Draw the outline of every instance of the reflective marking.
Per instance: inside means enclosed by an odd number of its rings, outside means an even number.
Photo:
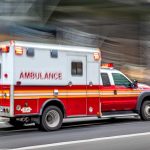
[[[92,139],[88,139],[82,140],[72,141],[64,142],[56,143],[41,145],[30,146],[18,148],[12,149],[10,150],[29,150],[38,149],[47,148],[61,146],[69,145],[74,144],[86,143],[91,142],[101,141],[108,140],[119,139],[123,138],[127,138],[139,136],[143,136],[150,135],[150,132],[147,132],[143,133],[138,133],[132,134],[122,135],[107,137],[96,138]]]
[[[141,93],[138,92],[117,92],[118,95],[122,95],[123,94],[124,95],[132,94],[136,95]]]
[[[26,93],[22,94],[14,94],[14,96],[50,96],[55,94],[52,93]]]
[[[51,93],[20,93],[18,94],[14,94],[14,96],[52,96],[55,94]],[[59,93],[58,96],[63,96],[67,95],[71,96],[75,95],[73,96],[80,95],[95,95],[99,96],[99,93],[97,92],[90,93],[92,92],[88,93],[89,92],[85,93],[87,92],[83,93],[84,92],[76,93],[69,93],[65,92],[67,93]],[[119,93],[117,94],[118,96],[123,95],[130,95],[128,94],[132,95],[136,95],[141,93]],[[103,95],[101,96],[106,95],[114,95],[114,93],[101,93],[100,91],[100,95]]]
[[[113,91],[100,91],[102,90],[98,91],[96,90],[90,91],[92,90],[88,91],[84,90],[82,93],[82,89],[79,93],[79,91],[69,91],[71,92],[64,91],[60,91],[58,95],[56,96],[59,98],[68,98],[72,97],[73,98],[90,97],[137,97],[140,93],[137,91],[125,91],[127,92],[123,91],[117,92],[117,96],[116,94],[115,96]],[[41,92],[37,91],[15,91],[14,97],[16,98],[14,99],[23,99],[21,98],[30,99],[49,98],[54,98],[54,95],[53,90],[49,91],[49,93],[46,89],[46,91],[39,91]],[[7,93],[7,97],[4,99],[9,99],[11,94]],[[0,93],[0,97],[1,99],[4,95]]]

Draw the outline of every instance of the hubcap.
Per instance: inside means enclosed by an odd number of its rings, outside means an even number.
[[[145,108],[145,113],[149,118],[150,116],[150,105],[146,105]]]
[[[57,126],[58,125],[60,121],[60,117],[58,112],[56,110],[52,110],[48,112],[46,116],[46,123],[49,127],[53,128]]]

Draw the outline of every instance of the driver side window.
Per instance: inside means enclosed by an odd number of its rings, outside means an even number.
[[[113,81],[114,79],[114,84],[120,86],[124,86],[128,87],[132,84],[131,83],[126,77],[119,73],[112,73]]]

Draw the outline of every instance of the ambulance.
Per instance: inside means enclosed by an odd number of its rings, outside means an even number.
[[[143,120],[150,120],[150,87],[145,85],[140,84],[127,78],[124,74],[119,71],[114,69],[110,66],[109,68],[105,66],[101,67],[101,54],[99,49],[95,48],[72,46],[61,45],[20,41],[8,41],[0,43],[0,117],[5,118],[9,118],[9,123],[14,126],[19,127],[26,123],[34,122],[40,129],[48,131],[60,129],[64,118],[83,117],[89,117],[96,116],[100,118],[109,118],[121,116],[133,116],[140,115]]]

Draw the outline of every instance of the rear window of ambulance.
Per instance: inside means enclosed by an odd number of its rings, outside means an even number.
[[[110,82],[109,77],[107,73],[101,73],[101,75],[102,81],[104,86],[110,86]]]

